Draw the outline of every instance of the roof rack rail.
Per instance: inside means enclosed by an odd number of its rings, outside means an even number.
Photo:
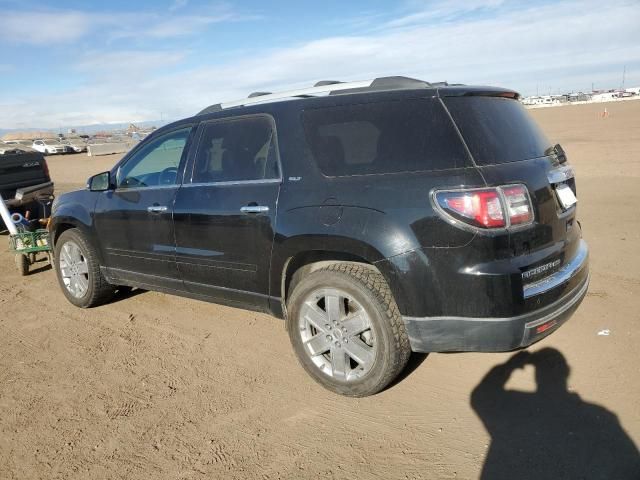
[[[273,92],[268,92],[256,91],[258,92],[253,92],[250,94],[249,94],[248,98],[253,98],[261,96],[269,95]]]
[[[401,89],[424,88],[432,86],[429,82],[424,81],[417,79],[401,76],[390,76],[388,77],[383,77],[377,78],[371,83],[371,88],[380,89]]]
[[[222,106],[218,102],[218,104],[211,105],[199,112],[198,113],[197,115],[203,115],[218,112],[222,110]]]
[[[198,115],[213,113],[224,109],[295,98],[307,98],[320,95],[332,95],[387,90],[428,88],[434,86],[428,82],[401,76],[391,76],[389,77],[382,77],[371,80],[362,81],[344,82],[327,80],[319,81],[312,87],[274,93],[264,92],[254,92],[247,98],[239,100],[212,105],[199,112]]]
[[[316,82],[313,86],[315,87],[319,87],[323,86],[332,85],[343,83],[345,83],[346,82],[331,80],[324,80]]]

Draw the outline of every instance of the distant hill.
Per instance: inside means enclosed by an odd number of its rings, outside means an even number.
[[[0,138],[4,138],[6,135],[14,133],[31,138],[40,137],[55,137],[60,133],[67,134],[69,129],[75,129],[77,134],[93,134],[102,131],[126,130],[133,122],[124,122],[122,123],[106,123],[89,125],[75,126],[68,126],[58,129],[48,129],[35,127],[31,128],[9,129],[0,129]],[[171,122],[166,120],[163,121],[158,120],[154,121],[134,122],[137,127],[150,127],[154,126],[159,127]]]

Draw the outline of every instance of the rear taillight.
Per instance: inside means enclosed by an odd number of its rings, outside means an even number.
[[[511,185],[499,187],[480,189],[435,191],[434,199],[439,211],[451,219],[463,222],[468,225],[483,229],[498,229],[525,225],[531,223],[534,217],[531,201],[527,189],[524,185]]]
[[[531,223],[533,220],[533,213],[530,198],[527,189],[524,185],[512,185],[514,186],[500,187],[498,189],[502,192],[505,203],[510,225],[518,225]]]

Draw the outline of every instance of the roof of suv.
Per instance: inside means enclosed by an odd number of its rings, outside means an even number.
[[[371,80],[353,82],[325,81],[318,82],[312,87],[274,93],[268,92],[254,92],[244,99],[211,105],[201,111],[196,115],[204,115],[218,112],[228,109],[268,103],[341,95],[397,91],[417,91],[434,90],[437,96],[459,96],[472,95],[501,96],[518,99],[520,95],[515,91],[496,87],[468,86],[460,84],[449,84],[445,82],[432,83],[421,80],[399,76],[382,77]]]
[[[431,83],[406,77],[396,76],[358,82],[321,81],[309,88],[275,93],[265,92],[254,92],[244,99],[211,105],[191,117],[184,118],[158,128],[150,136],[160,135],[167,131],[195,121],[232,117],[247,114],[265,113],[274,114],[282,108],[293,108],[298,109],[317,108],[357,96],[363,96],[362,101],[375,101],[371,96],[387,99],[411,98],[417,96],[437,96],[441,97],[460,96],[496,96],[517,99],[521,97],[516,91],[499,87],[481,86],[471,86],[441,82]]]

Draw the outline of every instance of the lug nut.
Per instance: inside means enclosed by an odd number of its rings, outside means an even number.
[[[332,336],[331,335],[327,335],[326,337],[327,341],[331,341],[332,340]]]

